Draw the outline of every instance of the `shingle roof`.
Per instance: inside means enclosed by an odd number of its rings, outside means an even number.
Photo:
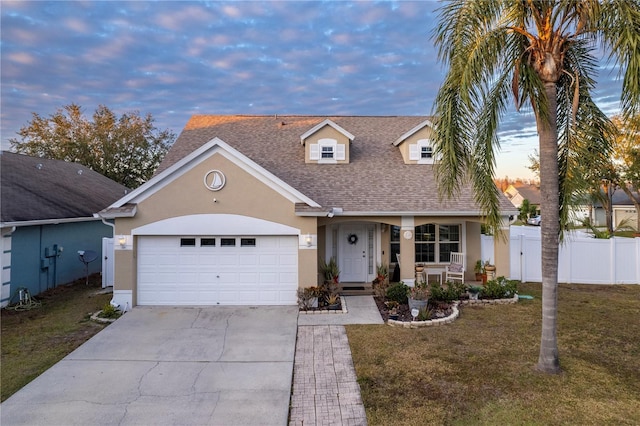
[[[1,205],[1,223],[54,219],[81,218],[90,217],[126,194],[127,188],[100,174],[80,164],[34,157],[3,151],[0,155]]]
[[[514,187],[520,194],[523,198],[528,200],[530,204],[537,205],[541,205],[541,195],[539,187],[535,185],[527,184],[515,184]]]
[[[213,138],[218,137],[284,181],[326,208],[339,207],[346,212],[423,212],[427,214],[452,213],[470,214],[479,212],[468,185],[455,200],[438,201],[433,165],[405,164],[399,149],[392,143],[429,117],[418,116],[228,116],[196,115],[191,118],[165,158],[156,173],[161,172]],[[305,164],[304,148],[300,143],[300,136],[327,118],[355,136],[350,146],[349,164]],[[510,202],[501,194],[502,210],[514,211]]]

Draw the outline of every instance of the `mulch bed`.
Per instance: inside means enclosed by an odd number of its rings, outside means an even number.
[[[306,311],[310,312],[317,311],[329,311],[327,310],[336,311],[342,311],[342,307],[341,303],[338,303],[336,308],[332,308],[330,309],[328,305],[323,305],[316,308],[311,308],[313,307],[307,308],[300,308],[300,311]]]
[[[435,305],[430,302],[429,307],[435,307],[431,316],[429,319],[435,319],[447,317],[452,314],[452,304],[437,301]],[[396,310],[398,314],[398,321],[409,322],[413,320],[408,304],[401,304]],[[377,297],[373,297],[379,310],[380,314],[385,322],[389,319],[389,311],[383,300]]]

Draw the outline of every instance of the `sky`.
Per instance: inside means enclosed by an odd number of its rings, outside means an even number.
[[[320,115],[431,115],[434,98],[447,70],[439,62],[432,38],[439,4],[433,1],[409,2],[286,1],[282,2],[103,1],[5,2],[0,3],[0,132],[3,151],[10,148],[9,139],[32,119],[32,112],[47,117],[66,104],[77,103],[89,117],[99,105],[106,105],[118,115],[134,111],[154,116],[156,127],[179,133],[193,114]],[[511,107],[500,130],[501,149],[497,162],[496,177],[534,178],[528,158],[538,146],[534,120],[530,112],[517,112]],[[611,115],[619,111],[620,83],[615,72],[603,65],[594,96],[601,109]]]

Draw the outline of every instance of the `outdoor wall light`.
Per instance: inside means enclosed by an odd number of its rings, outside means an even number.
[[[305,238],[306,243],[307,247],[311,247],[312,243],[312,236],[308,233]]]
[[[124,248],[126,246],[127,240],[126,236],[124,235],[120,235],[118,238],[118,242],[121,247]]]

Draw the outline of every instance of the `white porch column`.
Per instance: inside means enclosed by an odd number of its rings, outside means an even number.
[[[413,216],[403,216],[401,219],[400,246],[400,278],[406,285],[413,286],[415,282],[415,222]]]

